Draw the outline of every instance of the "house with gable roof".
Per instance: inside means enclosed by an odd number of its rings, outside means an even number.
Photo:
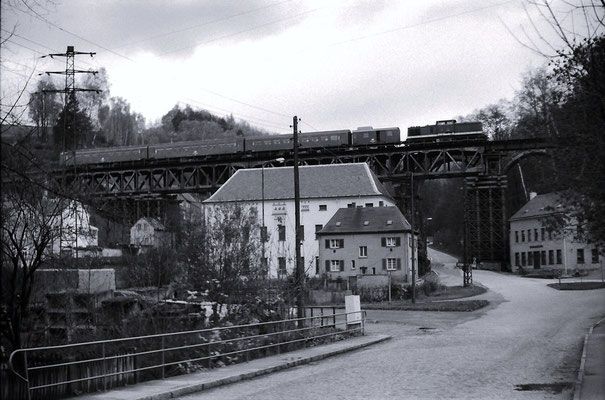
[[[322,274],[323,270],[319,264],[319,242],[317,234],[340,208],[345,208],[394,206],[395,202],[391,196],[366,163],[299,166],[300,198],[300,212],[303,242],[301,248],[301,254],[306,275],[312,276]],[[264,246],[265,261],[270,277],[282,276],[295,270],[295,249],[294,245],[295,231],[294,178],[292,166],[285,167],[244,169],[239,170],[209,198],[203,202],[208,211],[229,204],[237,204],[249,207],[255,207],[258,211],[259,226],[266,228],[267,236]]]
[[[559,193],[554,192],[541,195],[530,193],[530,201],[523,206],[509,219],[510,225],[510,256],[513,273],[519,269],[539,269],[543,268],[564,270],[569,273],[575,270],[587,270],[599,268],[600,264],[603,260],[603,256],[599,254],[599,249],[591,244],[580,242],[575,239],[576,231],[573,220],[566,218],[567,210]],[[566,221],[566,225],[561,232],[556,232],[549,228],[550,222],[556,219]]]
[[[318,234],[320,241],[319,260],[324,272],[332,278],[340,278],[347,279],[361,275],[384,275],[391,274],[391,278],[396,282],[411,282],[412,260],[412,255],[417,258],[417,248],[412,249],[412,234],[411,226],[398,208],[389,206],[378,208],[347,208],[339,209],[326,225]]]
[[[158,220],[154,218],[142,217],[133,225],[130,231],[130,244],[135,246],[148,247],[173,246],[173,236],[171,232],[167,230],[163,224]]]

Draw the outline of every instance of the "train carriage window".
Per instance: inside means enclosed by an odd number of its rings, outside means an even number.
[[[334,140],[338,140],[338,136],[337,135],[333,135],[329,137],[331,138],[329,139]]]

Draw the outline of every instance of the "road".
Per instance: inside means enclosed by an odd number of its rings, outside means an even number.
[[[434,399],[570,399],[580,360],[583,339],[589,327],[605,315],[605,289],[586,291],[557,291],[546,286],[550,281],[523,278],[494,272],[475,270],[474,281],[488,287],[490,291],[480,296],[492,302],[487,308],[471,313],[446,313],[403,311],[369,311],[367,331],[393,335],[391,340],[368,348],[281,372],[180,398],[184,400],[241,399]],[[445,266],[437,270],[444,281],[461,282],[460,271],[453,269],[454,260],[443,254],[432,251],[432,260],[444,262]]]

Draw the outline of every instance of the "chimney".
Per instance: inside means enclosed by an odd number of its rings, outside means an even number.
[[[537,193],[535,192],[530,192],[529,195],[529,199],[530,201],[534,199],[537,195]]]

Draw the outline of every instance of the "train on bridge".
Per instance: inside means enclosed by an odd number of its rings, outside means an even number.
[[[244,137],[240,136],[232,138],[181,142],[107,148],[81,149],[74,152],[63,152],[60,156],[60,164],[67,166],[117,163],[131,161],[193,158],[203,156],[238,154],[249,154],[265,152],[292,150],[293,134],[275,135]],[[400,129],[396,127],[375,129],[371,127],[364,127],[353,130],[339,130],[303,133],[299,137],[301,150],[317,150],[348,147],[393,146],[401,144]],[[459,138],[467,139],[472,138],[486,139],[481,130],[481,122],[455,124],[456,120],[448,120],[446,124],[439,120],[436,125],[408,128],[408,142],[421,143],[442,141],[447,139],[452,140]],[[472,131],[467,129],[478,129]]]

